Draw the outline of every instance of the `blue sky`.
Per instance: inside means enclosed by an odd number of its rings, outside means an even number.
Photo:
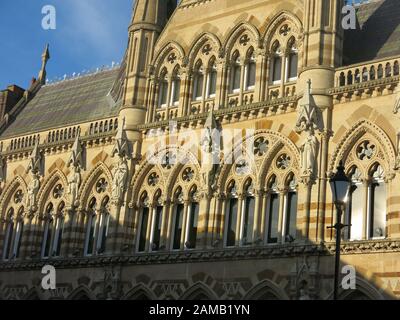
[[[1,41],[0,52],[0,90],[12,83],[27,88],[32,77],[37,77],[41,63],[41,55],[46,43],[50,44],[51,59],[48,64],[48,77],[51,81],[56,77],[61,78],[65,74],[70,75],[74,72],[78,73],[84,70],[88,70],[107,65],[111,65],[112,61],[120,62],[126,49],[127,41],[127,30],[131,14],[133,0],[0,0],[0,37]],[[41,11],[44,5],[52,5],[56,8],[57,30],[42,30],[42,20],[44,16]]]

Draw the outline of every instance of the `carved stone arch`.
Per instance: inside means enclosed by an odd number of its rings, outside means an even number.
[[[64,188],[64,194],[63,199],[65,203],[66,201],[65,196],[66,190],[68,183],[67,179],[65,175],[61,170],[57,169],[57,170],[53,171],[49,177],[45,179],[40,188],[38,194],[38,212],[40,213],[44,211],[44,207],[54,186],[56,186],[57,182],[60,181]]]
[[[1,198],[0,207],[0,217],[3,217],[11,200],[11,198],[18,189],[20,187],[22,190],[24,194],[24,200],[26,199],[27,193],[27,185],[25,181],[21,176],[18,176],[13,179],[5,190]]]
[[[339,290],[339,295],[338,300],[360,300],[359,296],[364,296],[368,300],[385,300],[385,298],[379,290],[368,281],[356,275],[356,281],[355,279],[356,286],[356,290]],[[333,292],[330,292],[326,300],[331,300],[333,297]],[[358,293],[360,295],[354,296],[354,295]],[[352,297],[353,294],[353,298]]]
[[[211,33],[207,32],[206,32],[204,33],[203,33],[195,39],[192,43],[190,47],[191,48],[189,54],[188,58],[189,62],[188,66],[189,70],[193,69],[200,51],[205,44],[209,41],[213,43],[216,47],[210,52],[214,52],[210,55],[210,59],[213,55],[217,60],[218,58],[218,54],[220,51],[222,46],[221,42],[217,36]]]
[[[67,300],[95,300],[95,298],[94,296],[86,286],[85,286],[82,285],[77,288],[68,296]]]
[[[150,289],[143,285],[143,284],[139,284],[133,288],[126,293],[122,300],[156,300],[156,298]]]
[[[111,184],[113,180],[112,175],[108,167],[102,162],[99,162],[92,170],[86,178],[82,184],[80,189],[79,196],[81,208],[86,208],[90,199],[92,198],[92,190],[97,181],[100,176],[104,174],[106,176],[108,183],[108,188],[107,192],[111,195]]]
[[[218,298],[216,294],[207,286],[203,283],[202,282],[198,282],[186,290],[180,298],[180,300],[217,300]]]
[[[185,58],[185,54],[184,50],[181,45],[174,41],[171,41],[162,47],[162,49],[158,52],[154,61],[154,65],[155,69],[154,69],[156,77],[160,77],[160,72],[165,64],[166,66],[165,60],[167,59],[168,55],[174,51],[179,55],[176,58],[176,63],[173,64],[173,68],[168,68],[169,71],[171,71],[175,68],[176,64],[182,65],[183,67]]]
[[[262,39],[264,46],[268,51],[272,44],[275,39],[277,29],[283,22],[287,21],[296,28],[293,33],[298,35],[298,37],[301,37],[303,33],[303,28],[301,20],[297,16],[292,13],[288,11],[281,11],[274,16],[270,21],[266,27]],[[291,39],[289,35],[288,40]],[[297,41],[301,39],[296,39]]]
[[[290,300],[285,291],[269,279],[265,279],[259,283],[249,290],[243,298],[243,300]]]
[[[369,121],[364,119],[359,121],[348,130],[337,145],[329,163],[328,172],[329,175],[333,173],[341,160],[345,163],[349,154],[353,148],[360,140],[367,133],[371,134],[380,145],[384,152],[383,152],[386,157],[386,161],[382,161],[381,164],[384,168],[386,173],[389,174],[393,172],[396,164],[396,156],[395,149],[389,137],[383,129]]]
[[[257,28],[253,25],[247,21],[243,21],[231,30],[226,37],[223,46],[224,50],[225,48],[226,58],[229,59],[234,51],[235,45],[237,41],[243,33],[247,31],[251,33],[253,39],[250,39],[250,42],[254,49],[255,50],[260,47],[260,34]]]

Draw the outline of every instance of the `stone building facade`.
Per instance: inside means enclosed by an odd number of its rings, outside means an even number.
[[[1,110],[0,299],[332,299],[335,237],[330,228],[336,216],[328,180],[342,160],[353,185],[343,221],[352,225],[343,232],[341,263],[356,269],[356,288],[339,292],[342,299],[397,299],[400,294],[400,164],[399,113],[400,9],[396,0],[375,0],[357,6],[357,30],[343,30],[341,26],[343,0],[182,0],[179,4],[163,0],[137,0],[134,5],[126,54],[121,65],[54,83],[46,83],[46,66],[50,58],[49,47],[45,50],[39,75],[28,90],[8,89],[12,98]],[[42,289],[42,268],[47,264],[56,268],[56,290]]]

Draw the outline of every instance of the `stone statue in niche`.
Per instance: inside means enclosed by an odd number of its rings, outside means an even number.
[[[301,165],[302,175],[315,177],[316,173],[316,162],[318,155],[318,140],[315,135],[313,127],[312,126],[308,132],[308,135],[305,141],[301,147],[302,157],[302,161]]]
[[[112,186],[112,196],[114,200],[120,201],[122,200],[125,189],[126,181],[128,174],[128,167],[126,159],[124,157],[120,157],[117,165],[114,171],[114,176]]]
[[[78,195],[79,189],[81,182],[80,166],[75,166],[73,170],[70,174],[68,178],[68,190],[67,192],[70,198],[70,202],[72,207],[76,207],[79,206]]]
[[[27,203],[26,203],[28,210],[33,211],[37,210],[36,209],[36,199],[40,186],[39,175],[36,173],[32,172],[32,177],[31,181],[28,186],[27,199]]]

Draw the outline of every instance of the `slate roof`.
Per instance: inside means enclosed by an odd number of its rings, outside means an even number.
[[[362,4],[357,8],[357,30],[349,30],[345,31],[344,40],[344,65],[348,65],[376,59],[384,58],[397,55],[400,55],[400,0],[370,0],[370,2]]]
[[[70,80],[62,81],[58,83],[43,86],[36,95],[21,111],[16,118],[2,133],[0,137],[5,138],[45,130],[58,127],[96,120],[107,117],[117,116],[119,112],[119,102],[116,103],[109,93],[114,88],[120,73],[118,68],[112,70],[104,71]]]

